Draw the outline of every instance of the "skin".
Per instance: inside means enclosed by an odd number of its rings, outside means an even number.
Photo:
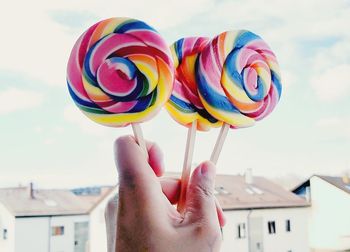
[[[119,193],[114,199],[110,200],[105,212],[107,227],[108,252],[214,252],[219,251],[222,239],[220,228],[224,225],[225,221],[222,210],[214,196],[215,166],[209,162],[202,163],[193,171],[188,188],[184,214],[180,214],[173,205],[178,202],[181,180],[162,177],[164,172],[163,156],[159,147],[153,143],[147,143],[148,159],[132,136],[127,136],[117,139],[114,146],[115,159],[119,177]]]

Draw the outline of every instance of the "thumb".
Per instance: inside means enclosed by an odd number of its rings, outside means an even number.
[[[214,164],[208,161],[203,163],[195,169],[192,175],[191,179],[187,193],[186,202],[186,209],[185,218],[188,218],[189,222],[203,222],[210,225],[213,224],[219,226],[217,215],[216,204],[214,195],[215,177],[216,171]]]

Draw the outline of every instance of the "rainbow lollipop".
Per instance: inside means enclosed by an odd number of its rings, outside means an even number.
[[[170,115],[179,123],[187,127],[191,127],[194,122],[198,125],[196,126],[197,130],[206,131],[213,127],[219,127],[222,123],[208,113],[204,107],[198,93],[195,70],[195,66],[198,56],[198,55],[209,42],[210,38],[198,37],[189,37],[187,38],[183,38],[172,44],[170,48],[173,56],[175,71],[174,87],[169,100],[166,104],[166,108]]]
[[[210,42],[203,50],[198,59],[196,66],[198,89],[201,101],[208,112],[217,119],[224,122],[217,142],[212,155],[211,160],[216,163],[229,127],[239,128],[252,126],[255,122],[262,119],[272,112],[279,100],[281,95],[281,91],[280,70],[275,56],[267,44],[257,35],[251,32],[243,30],[231,31],[222,33],[214,38]]]
[[[181,191],[178,205],[178,209],[181,213],[184,209],[184,206],[187,186],[191,170],[192,157],[193,153],[196,131],[197,129],[204,131],[208,130],[213,127],[219,127],[223,123],[209,114],[204,107],[199,96],[197,86],[195,70],[195,66],[198,56],[206,45],[210,42],[210,38],[198,37],[181,38],[170,46],[174,62],[175,72],[174,87],[169,100],[166,104],[166,108],[170,115],[179,123],[189,128],[188,131],[186,148],[181,181]]]
[[[68,62],[67,73],[67,80],[69,92],[75,103],[82,112],[93,121],[106,126],[121,127],[132,124],[136,138],[143,149],[145,148],[141,130],[138,123],[151,119],[167,101],[172,91],[174,69],[170,51],[166,43],[156,30],[141,21],[128,18],[112,18],[98,22],[80,36],[73,48]]]

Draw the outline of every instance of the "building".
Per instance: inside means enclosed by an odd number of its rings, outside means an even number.
[[[295,188],[293,192],[306,199],[311,203],[309,227],[309,244],[313,251],[317,252],[346,251],[350,251],[350,181],[347,176],[341,177],[322,176],[314,175]]]
[[[104,210],[109,198],[115,193],[115,189],[111,187],[101,188],[96,188],[92,190],[85,189],[75,190],[73,192],[69,190],[35,190],[31,187],[24,187],[0,189],[0,252],[76,252],[99,251],[107,251],[106,242],[104,214]]]
[[[250,171],[244,176],[217,175],[215,193],[225,213],[227,222],[223,230],[224,239],[222,249],[223,252],[233,252],[237,251],[244,252],[305,252],[309,251],[307,232],[307,221],[309,205],[306,201],[268,180],[262,177],[252,176]]]
[[[72,190],[36,190],[24,188],[0,189],[0,252],[6,252],[94,252],[107,251],[104,214],[107,203],[116,193],[116,188],[109,187],[105,188],[87,188]],[[309,204],[303,199],[262,177],[253,177],[249,171],[245,176],[217,175],[215,193],[225,213],[227,223],[223,230],[223,239],[222,252],[308,252],[307,221]]]

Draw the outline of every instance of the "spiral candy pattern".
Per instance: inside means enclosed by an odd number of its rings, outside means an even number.
[[[275,56],[267,44],[257,35],[251,32],[244,30],[233,31],[225,32],[215,37],[203,50],[198,59],[196,66],[198,89],[199,95],[204,106],[210,114],[219,120],[229,124],[234,128],[238,128],[252,126],[254,122],[262,119],[272,112],[280,98],[282,88],[280,78],[280,70]]]
[[[210,38],[198,37],[181,38],[171,45],[170,50],[171,50],[174,62],[175,72],[174,87],[169,100],[166,104],[166,108],[169,113],[176,121],[185,126],[190,127],[193,122],[197,119],[197,130],[208,130],[212,127],[219,127],[222,123],[208,113],[204,107],[199,97],[197,86],[195,70],[195,65],[198,55],[209,42]]]
[[[115,127],[125,126],[131,123],[143,122],[153,117],[166,102],[171,94],[173,84],[174,72],[173,62],[169,48],[158,32],[142,21],[128,18],[111,18],[97,23],[89,28],[86,32],[82,34],[73,47],[68,63],[67,72],[67,83],[70,94],[76,104],[83,113],[94,121],[103,125]]]

